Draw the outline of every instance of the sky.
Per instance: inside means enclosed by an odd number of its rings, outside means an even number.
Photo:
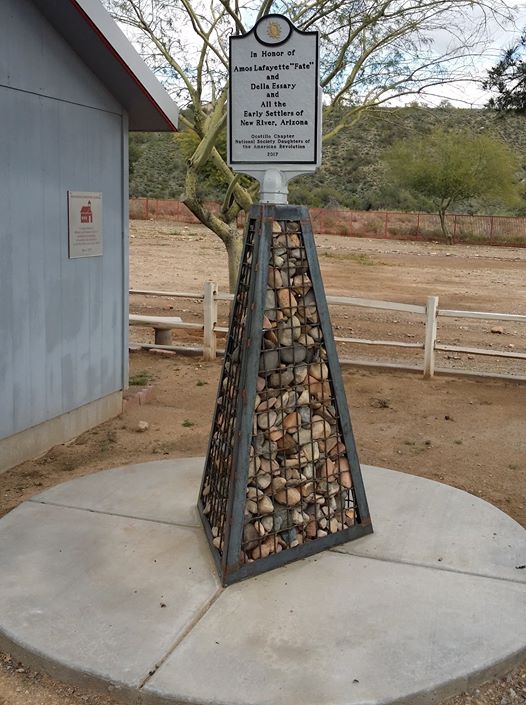
[[[389,101],[386,105],[398,105],[410,103],[417,99],[419,103],[436,106],[445,100],[458,107],[471,108],[483,108],[487,103],[491,94],[481,88],[481,81],[487,76],[487,71],[497,63],[502,56],[503,51],[514,44],[526,26],[526,0],[521,0],[515,3],[516,13],[514,26],[505,28],[501,27],[495,22],[490,28],[491,42],[483,56],[476,57],[475,72],[479,80],[475,81],[450,83],[435,87],[425,95],[406,97]],[[435,49],[438,54],[445,50],[451,39],[451,35],[445,31],[432,34]],[[121,28],[133,42],[134,39],[133,33],[129,28],[121,25]],[[193,32],[188,37],[188,43],[192,44]],[[162,76],[158,74],[162,82]]]
[[[484,77],[489,69],[493,67],[502,56],[504,50],[515,44],[526,25],[526,0],[515,4],[517,10],[515,26],[505,29],[496,25],[492,28],[491,45],[482,57],[477,59],[476,67],[478,76]],[[425,102],[431,105],[437,105],[443,100],[449,100],[454,106],[469,108],[481,108],[486,105],[491,94],[483,90],[479,82],[459,82],[454,84],[441,86],[433,90],[434,95],[427,98]],[[441,36],[436,36],[435,40],[440,47]]]

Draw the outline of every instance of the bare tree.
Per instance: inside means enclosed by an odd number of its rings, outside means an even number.
[[[347,126],[359,120],[368,110],[404,96],[429,94],[446,83],[477,79],[476,61],[488,44],[491,25],[508,23],[512,20],[511,11],[504,0],[104,0],[115,19],[126,27],[147,61],[183,108],[180,125],[187,130],[192,150],[187,162],[185,189],[182,200],[198,219],[222,240],[228,252],[230,287],[235,287],[242,242],[236,223],[238,213],[249,208],[257,195],[258,185],[235,174],[227,164],[219,145],[224,134],[228,83],[228,39],[231,34],[244,34],[263,16],[272,12],[284,14],[301,30],[318,30],[320,34],[321,85],[324,95],[325,140],[332,138]],[[213,167],[225,183],[224,199],[219,213],[211,212],[200,196],[199,183],[204,170]]]

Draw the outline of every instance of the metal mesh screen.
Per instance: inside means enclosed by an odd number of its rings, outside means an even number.
[[[254,241],[256,223],[252,218],[248,225],[237,290],[230,322],[230,329],[216,405],[201,496],[204,514],[208,519],[213,544],[222,554],[224,546],[225,520],[232,479],[238,403],[239,394],[242,393],[241,376],[241,354],[243,339],[246,329],[246,321],[249,310],[248,301],[253,271]]]
[[[308,215],[299,207],[262,206],[258,218],[248,219],[246,242],[232,317],[200,499],[201,515],[225,584],[372,531],[325,298]]]
[[[256,385],[256,395],[246,497],[241,561],[253,561],[354,525],[355,515],[350,469],[339,423],[339,417],[307,259],[304,248],[300,222],[274,222],[270,253],[259,369]]]

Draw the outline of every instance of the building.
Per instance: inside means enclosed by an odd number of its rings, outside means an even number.
[[[66,441],[121,411],[123,389],[127,384],[128,276],[128,130],[153,131],[176,130],[178,109],[97,0],[2,0],[0,31],[0,385],[0,471]]]

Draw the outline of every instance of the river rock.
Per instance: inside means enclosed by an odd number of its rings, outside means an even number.
[[[266,558],[270,554],[275,552],[275,542],[273,537],[269,537],[266,541],[263,542],[252,550],[251,555],[252,559]]]
[[[265,304],[265,314],[270,321],[275,320],[276,301],[275,292],[271,289],[267,289],[266,293]]]
[[[274,519],[272,516],[266,515],[260,519],[260,522],[264,529],[267,533],[273,530],[274,524]]]
[[[274,349],[266,350],[262,353],[260,357],[259,370],[263,372],[267,372],[275,370],[279,367],[279,352]]]
[[[301,393],[297,400],[297,405],[300,406],[304,405],[309,404],[310,398],[309,392],[307,388],[301,392]]]
[[[294,380],[294,373],[291,367],[283,367],[278,371],[274,372],[270,375],[269,382],[271,386],[277,389],[285,387],[291,384]]]
[[[313,439],[320,439],[328,437],[331,433],[331,428],[330,424],[320,417],[315,415],[312,419],[311,431]]]
[[[272,475],[268,474],[261,473],[256,476],[255,480],[257,485],[260,489],[264,490],[269,487],[272,481]]]
[[[300,489],[301,495],[305,498],[307,498],[313,494],[314,490],[314,483],[312,482],[308,482],[304,484],[303,484]]]
[[[272,460],[267,458],[261,457],[260,460],[260,466],[261,472],[266,473],[271,473],[275,471],[275,470],[279,470],[279,464],[276,460]]]
[[[309,375],[318,381],[326,380],[329,378],[328,369],[327,365],[324,363],[314,363],[309,366]]]
[[[271,409],[263,413],[257,415],[257,424],[262,430],[266,430],[275,425],[277,418],[277,413]]]
[[[283,437],[276,442],[277,448],[278,451],[284,453],[289,456],[296,452],[298,447],[296,442],[293,437],[289,433],[285,433]]]
[[[281,490],[286,486],[287,482],[286,478],[279,476],[277,476],[272,479],[272,488],[274,492],[277,492]]]
[[[262,493],[258,492],[257,488],[251,485],[250,484],[247,488],[247,498],[251,500],[255,500],[257,501],[258,496]]]
[[[292,487],[278,491],[274,496],[276,501],[282,505],[293,506],[297,505],[301,500],[301,495],[300,491],[295,488]]]
[[[287,317],[291,316],[293,312],[297,310],[298,304],[296,298],[290,289],[283,288],[277,291],[277,295],[276,297],[279,308],[284,312]]]
[[[286,415],[283,420],[283,427],[285,430],[296,429],[300,424],[300,416],[297,412],[293,412]]]
[[[272,441],[276,441],[283,437],[284,433],[284,431],[277,428],[270,428],[268,432],[268,438]]]
[[[305,380],[307,376],[307,365],[304,364],[294,365],[294,380],[297,385],[301,385]]]
[[[245,504],[245,511],[251,514],[257,514],[258,510],[257,504],[254,500],[248,499]]]
[[[309,538],[315,538],[317,534],[317,523],[313,518],[307,525],[305,529],[306,536]]]
[[[264,495],[260,499],[257,504],[257,509],[258,513],[263,515],[266,514],[270,514],[273,512],[274,508],[272,501],[268,496]]]
[[[329,529],[330,533],[335,533],[340,530],[342,528],[341,524],[336,518],[332,518],[329,522]]]
[[[346,452],[345,451],[345,446],[342,442],[337,440],[336,442],[331,448],[328,452],[329,457],[333,460],[334,460],[339,456]]]
[[[303,476],[306,480],[310,480],[314,478],[314,467],[313,463],[306,462],[302,464],[301,468],[301,472]]]
[[[312,439],[311,428],[307,427],[308,428],[301,428],[294,433],[294,437],[300,445],[304,445],[310,443]]]
[[[318,477],[321,478],[330,480],[334,479],[335,464],[331,459],[327,459],[318,467]]]
[[[244,549],[249,551],[259,544],[260,536],[253,523],[247,523],[244,528],[243,535],[244,545]]]
[[[344,521],[347,526],[351,526],[354,525],[355,521],[355,513],[354,509],[346,509],[344,513]]]
[[[300,363],[304,361],[306,357],[307,353],[307,349],[299,343],[295,342],[291,346],[281,349],[280,355],[282,362],[289,364],[296,363]]]
[[[262,412],[270,409],[275,406],[275,405],[277,401],[276,397],[270,397],[265,400],[261,402],[256,404],[256,412]]]
[[[280,269],[273,267],[269,267],[268,274],[268,286],[274,289],[278,289],[282,287],[283,283],[281,274]]]
[[[297,541],[297,530],[293,527],[283,532],[281,535],[286,544],[288,544],[291,548],[293,543]]]
[[[301,451],[309,463],[310,462],[315,461],[319,459],[320,455],[319,447],[316,441],[306,444],[301,447]]]
[[[274,408],[282,410],[286,408],[288,404],[289,396],[289,392],[285,390],[282,394],[277,397],[276,407]]]

